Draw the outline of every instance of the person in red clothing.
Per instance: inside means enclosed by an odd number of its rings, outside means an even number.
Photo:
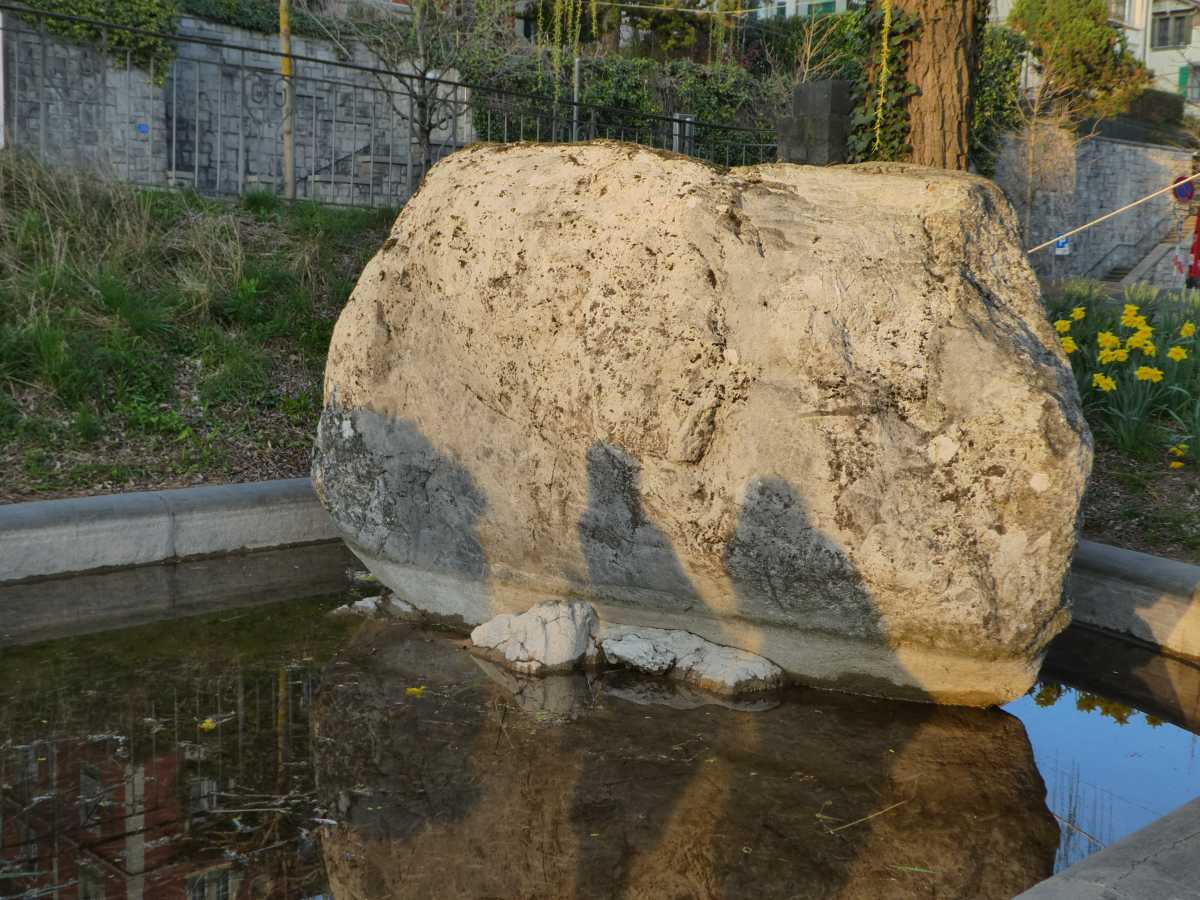
[[[1196,218],[1196,227],[1193,241],[1191,249],[1191,261],[1187,272],[1186,285],[1187,289],[1195,289],[1200,288],[1200,214]]]

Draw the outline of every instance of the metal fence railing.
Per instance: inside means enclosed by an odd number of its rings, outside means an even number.
[[[32,153],[48,164],[92,169],[108,177],[148,186],[187,187],[209,196],[236,196],[252,191],[284,192],[284,82],[274,38],[253,37],[231,45],[220,30],[192,22],[193,33],[163,35],[98,21],[32,10],[0,1],[0,144]],[[348,60],[322,41],[294,41],[291,109],[293,174],[296,196],[326,203],[365,206],[398,206],[414,191],[429,164],[473,141],[571,141],[611,138],[645,144],[729,166],[774,160],[775,133],[700,122],[686,115],[658,116],[628,109],[583,105],[564,98],[514,93],[387,70],[365,51]],[[421,116],[417,96],[432,102],[440,114]],[[75,32],[74,39],[59,34],[67,25]]]

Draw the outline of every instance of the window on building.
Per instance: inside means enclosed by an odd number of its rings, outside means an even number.
[[[1193,25],[1193,12],[1188,12],[1156,13],[1153,20],[1151,39],[1152,49],[1180,48],[1189,46],[1191,42]]]
[[[814,2],[807,5],[806,15],[811,18],[836,13],[836,0],[828,0],[828,2]]]
[[[102,795],[102,785],[100,772],[96,766],[84,763],[80,765],[79,793],[80,826],[85,829],[93,829],[99,824]]]
[[[787,4],[786,0],[779,0],[775,6],[775,14],[776,18],[784,18],[787,14]]]
[[[102,874],[90,866],[84,865],[78,869],[78,894],[79,900],[104,900],[106,893]]]
[[[1192,65],[1186,69],[1186,97],[1189,102],[1200,102],[1200,65]]]
[[[1120,23],[1126,23],[1129,19],[1129,6],[1130,0],[1108,0],[1109,16],[1112,21]]]
[[[206,778],[193,778],[189,784],[189,814],[194,817],[204,814],[216,808],[217,804],[218,785],[214,779]]]

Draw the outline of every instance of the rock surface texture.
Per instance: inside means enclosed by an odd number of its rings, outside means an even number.
[[[860,691],[970,704],[1006,701],[1031,685],[1047,642],[1067,621],[1062,589],[1092,450],[1070,369],[1042,310],[1037,283],[1019,247],[1011,209],[993,184],[970,175],[893,165],[822,168],[770,165],[720,172],[700,163],[628,145],[471,147],[437,164],[362,277],[332,336],[313,473],[318,491],[350,545],[384,583],[418,607],[476,624],[552,595],[588,599],[607,622],[683,630],[769,658],[797,679]]]

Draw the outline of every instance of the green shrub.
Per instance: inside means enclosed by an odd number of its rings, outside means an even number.
[[[1024,39],[1016,32],[1003,26],[987,25],[984,31],[974,89],[973,106],[970,135],[970,154],[972,163],[980,173],[990,177],[994,174],[1003,134],[1019,129],[1021,122],[1021,98],[1020,77],[1026,50]]]
[[[83,22],[27,16],[26,20],[33,24],[44,22],[47,31],[77,42],[101,45],[107,39],[107,49],[118,62],[123,63],[128,55],[132,64],[150,71],[157,83],[163,83],[175,54],[175,44],[169,39],[114,29],[105,30]],[[39,10],[135,28],[141,31],[170,35],[175,33],[180,12],[177,0],[23,0],[24,5]]]

